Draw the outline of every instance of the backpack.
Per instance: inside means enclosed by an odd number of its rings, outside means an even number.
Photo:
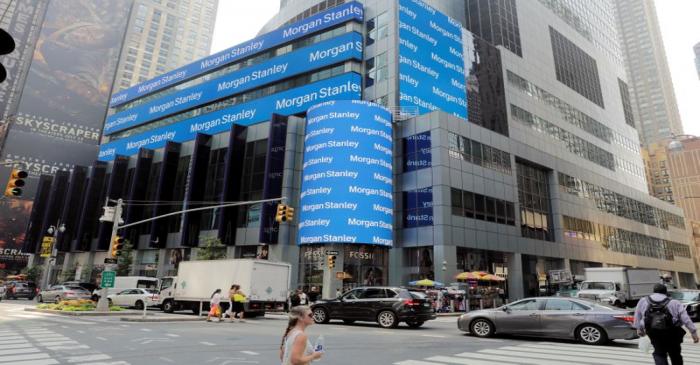
[[[644,325],[647,332],[654,333],[663,332],[671,330],[674,326],[673,318],[667,306],[671,299],[668,297],[661,301],[657,302],[648,297],[646,297],[649,305],[645,313]]]

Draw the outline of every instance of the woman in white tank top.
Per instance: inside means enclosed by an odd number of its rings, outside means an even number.
[[[305,365],[322,357],[322,352],[315,352],[305,332],[306,327],[314,323],[311,310],[306,306],[298,306],[291,308],[289,315],[289,323],[282,340],[280,351],[280,359],[283,365]]]

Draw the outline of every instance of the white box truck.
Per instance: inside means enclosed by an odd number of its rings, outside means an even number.
[[[642,269],[618,267],[609,267],[607,268],[585,268],[585,281],[581,284],[581,288],[577,294],[579,298],[596,300],[618,306],[634,306],[640,299],[653,293],[653,289],[654,285],[661,282],[660,272],[656,269]]]
[[[263,314],[267,311],[283,311],[286,301],[290,283],[291,264],[252,259],[226,259],[218,260],[184,261],[179,264],[178,277],[165,277],[161,279],[160,297],[162,301],[161,306],[165,312],[172,312],[178,310],[190,309],[195,313],[209,309],[209,303],[212,293],[217,289],[222,289],[222,303],[226,308],[228,304],[228,292],[232,284],[238,284],[247,296],[247,300],[244,306],[246,317],[252,317]]]

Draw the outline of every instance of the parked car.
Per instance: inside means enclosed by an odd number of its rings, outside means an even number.
[[[148,307],[154,306],[158,306],[160,302],[160,298],[157,289],[133,288],[131,289],[127,289],[115,294],[108,295],[109,305],[128,307],[134,307],[138,309],[143,309],[144,305]]]
[[[495,334],[509,334],[538,337],[575,339],[585,344],[594,345],[599,345],[615,339],[632,339],[637,338],[636,330],[632,326],[635,313],[603,304],[581,299],[554,297],[537,297],[524,299],[498,308],[492,309],[473,311],[460,316],[458,320],[458,328],[463,331],[479,337],[489,337]]]
[[[36,296],[38,290],[35,283],[30,281],[8,281],[5,286],[6,290],[5,297],[7,299],[12,299],[25,298],[31,300]]]
[[[78,286],[57,285],[53,285],[46,290],[40,292],[37,297],[37,301],[41,303],[47,301],[51,301],[57,303],[63,300],[70,300],[91,299],[91,295],[90,292]]]
[[[72,281],[68,281],[63,283],[60,285],[71,286],[77,286],[82,288],[90,292],[91,293],[98,287],[96,284],[88,282]]]
[[[386,328],[396,327],[401,322],[406,322],[410,328],[417,328],[423,325],[425,321],[437,318],[432,308],[432,301],[423,293],[409,291],[405,288],[391,287],[361,287],[350,290],[339,297],[331,300],[320,300],[311,306],[313,317],[316,323],[327,323],[331,320],[343,320],[347,325],[357,321],[365,321],[378,322],[381,327]]]
[[[675,290],[668,293],[670,297],[679,301],[684,305],[689,316],[694,322],[700,321],[700,290]]]

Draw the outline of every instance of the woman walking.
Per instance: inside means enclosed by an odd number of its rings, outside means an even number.
[[[312,313],[309,307],[305,306],[297,306],[290,309],[288,326],[283,337],[280,349],[280,359],[283,365],[306,365],[321,358],[322,352],[314,351],[313,347],[307,337],[305,330],[308,326],[314,323]]]
[[[239,321],[244,323],[244,304],[246,300],[246,295],[241,289],[240,285],[234,283],[233,287],[232,306],[232,315],[231,319],[232,323],[235,318],[236,318],[236,314],[239,314]]]
[[[232,284],[228,293],[228,308],[226,312],[226,316],[224,316],[224,318],[229,317],[232,323],[234,318],[233,313],[233,306],[234,300],[235,288],[236,284]]]
[[[221,289],[216,289],[211,296],[210,301],[210,310],[207,317],[207,322],[211,322],[211,317],[214,316],[218,318],[219,322],[221,321],[221,310],[220,306],[221,296]]]

